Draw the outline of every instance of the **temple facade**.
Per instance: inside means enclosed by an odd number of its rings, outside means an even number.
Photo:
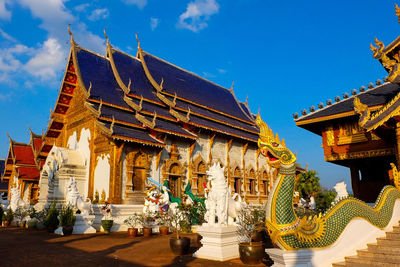
[[[6,160],[4,162],[4,167],[1,172],[1,186],[4,187],[7,185],[7,196],[10,196],[9,192],[12,186],[17,187],[21,190],[21,197],[26,203],[35,204],[38,198],[39,190],[39,186],[40,170],[43,165],[44,161],[38,158],[37,156],[43,142],[42,136],[34,133],[30,131],[30,143],[19,143],[10,138],[10,142],[9,149]]]
[[[318,108],[310,107],[308,112],[305,108],[299,117],[298,113],[293,114],[296,125],[321,136],[325,160],[346,167],[350,169],[353,193],[356,197],[368,202],[374,202],[383,186],[395,183],[391,167],[400,165],[400,62],[399,58],[400,44],[400,37],[399,37],[386,47],[383,43],[375,38],[375,46],[371,44],[371,49],[374,58],[378,59],[389,75],[384,78],[384,82],[377,80],[375,84],[371,83],[366,87],[362,85],[357,92],[355,88],[350,93],[344,93],[342,98],[337,95],[333,101],[329,99],[324,103],[318,104]],[[397,10],[395,14],[400,14]]]
[[[30,145],[34,161],[28,163],[40,171],[42,188],[38,197],[31,191],[31,197],[44,198],[49,187],[53,188],[52,180],[53,174],[75,176],[83,185],[81,194],[93,200],[97,196],[113,204],[143,204],[145,191],[152,184],[146,179],[149,177],[162,184],[166,183],[174,196],[180,196],[189,182],[195,195],[203,195],[206,183],[206,171],[215,161],[225,167],[225,174],[232,193],[237,193],[249,203],[266,202],[269,191],[279,171],[268,165],[264,157],[260,157],[257,143],[259,130],[255,122],[255,116],[246,104],[237,100],[232,88],[226,89],[144,51],[139,44],[136,56],[129,55],[114,48],[107,39],[107,51],[105,57],[77,45],[71,33],[71,47],[64,77],[55,107],[52,111],[46,132],[40,138],[40,146],[35,147],[33,136]],[[16,165],[13,152],[15,141],[11,141],[10,151],[2,178],[13,185],[13,177],[22,177],[14,171],[22,168]]]

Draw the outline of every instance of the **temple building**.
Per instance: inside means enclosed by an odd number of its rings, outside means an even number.
[[[2,196],[7,196],[8,192],[8,181],[4,181],[0,179],[0,194],[1,196],[4,192],[4,195]],[[2,174],[4,170],[5,164],[5,160],[0,159],[0,174]]]
[[[339,95],[335,97],[335,101],[327,100],[325,105],[321,101],[317,109],[313,106],[309,108],[309,112],[304,109],[299,117],[297,113],[293,115],[297,126],[301,127],[321,136],[325,160],[342,166],[349,167],[351,175],[352,187],[353,192],[356,197],[368,202],[375,202],[378,195],[384,185],[394,184],[391,163],[400,166],[400,75],[400,62],[399,58],[400,44],[400,37],[386,47],[383,43],[375,38],[375,46],[371,44],[371,49],[374,57],[380,61],[388,74],[384,81],[378,80],[375,85],[371,83],[366,87],[362,86],[359,90],[353,89],[350,94],[344,93],[342,100]]]
[[[7,196],[11,187],[15,186],[21,189],[21,198],[27,203],[35,204],[38,198],[39,188],[40,169],[43,165],[44,161],[37,158],[38,152],[43,144],[42,136],[34,133],[30,130],[30,141],[28,144],[24,143],[18,143],[10,138],[10,144],[8,153],[5,161],[5,165],[1,172],[1,181],[0,185],[7,184]]]
[[[160,183],[167,181],[169,188],[174,196],[180,196],[186,185],[190,183],[194,194],[203,195],[206,182],[206,171],[212,163],[218,162],[225,167],[225,174],[232,193],[237,193],[248,202],[257,203],[265,202],[273,182],[278,174],[278,170],[269,166],[264,157],[260,157],[257,145],[259,130],[255,122],[255,116],[250,110],[248,104],[237,100],[232,88],[226,89],[144,51],[139,42],[136,57],[115,49],[110,43],[107,36],[107,48],[106,55],[100,55],[79,46],[74,40],[71,32],[71,46],[67,65],[58,98],[39,149],[33,151],[36,160],[40,163],[43,188],[51,188],[54,172],[70,173],[68,169],[74,166],[78,181],[83,181],[84,185],[81,194],[92,199],[96,196],[103,195],[107,201],[116,204],[143,204],[145,191],[150,185],[148,177]],[[13,148],[10,144],[10,151],[3,179],[10,179],[15,173]],[[48,194],[40,189],[41,194]],[[73,151],[79,151],[79,156]]]

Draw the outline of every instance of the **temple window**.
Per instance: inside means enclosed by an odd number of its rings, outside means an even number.
[[[266,195],[269,193],[268,186],[268,175],[266,171],[263,171],[262,176],[262,184],[263,194]]]
[[[206,168],[204,162],[200,162],[199,166],[198,164],[197,182],[197,193],[201,195],[205,194],[204,193],[204,183],[206,183],[206,177],[205,172],[206,174]]]
[[[147,158],[146,154],[142,153],[139,153],[135,158],[132,176],[132,191],[144,191],[144,182],[147,177],[146,176],[146,170]]]
[[[234,172],[234,187],[235,193],[236,193],[240,194],[241,192],[241,175],[239,167],[237,167]]]
[[[178,164],[172,164],[170,168],[169,175],[169,180],[168,185],[172,195],[175,197],[180,197],[181,193],[181,189],[180,188],[181,182],[179,168]]]
[[[253,169],[251,169],[249,173],[249,190],[250,194],[255,194],[255,173]]]

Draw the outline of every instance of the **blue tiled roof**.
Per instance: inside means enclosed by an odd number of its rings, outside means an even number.
[[[192,112],[202,116],[190,115],[190,124],[247,139],[257,141],[258,135],[246,131],[259,132],[257,127],[247,116],[246,111],[241,109],[232,94],[228,90],[162,61],[152,56],[146,54],[146,61],[154,78],[164,77],[164,87],[167,92],[174,94],[176,88],[180,88],[176,92],[178,96],[190,101],[176,100],[177,107],[187,110],[190,108]],[[114,127],[114,136],[125,137],[157,144],[163,144],[149,136],[149,130],[141,129],[142,123],[135,118],[135,112],[124,100],[124,92],[119,86],[112,69],[110,60],[80,47],[76,51],[77,60],[82,80],[87,90],[91,86],[89,100],[98,110],[98,101],[103,101],[101,112],[101,118],[113,118],[122,123],[116,123]],[[152,114],[157,113],[155,130],[195,139],[196,136],[185,130],[179,122],[169,112],[169,108],[157,97],[155,88],[153,88],[144,72],[141,62],[136,58],[112,49],[112,55],[115,67],[123,83],[127,86],[131,80],[130,92],[131,100],[138,105],[140,101],[136,97],[141,96],[153,102],[143,101],[141,114],[151,122],[153,118]],[[181,115],[186,116],[186,112],[177,110]],[[248,122],[243,122],[232,117],[239,118]],[[104,122],[109,128],[110,122]],[[188,102],[195,102],[200,105],[193,104]],[[135,129],[134,124],[140,127]],[[172,97],[167,96],[172,102]],[[233,128],[226,124],[234,125]],[[210,109],[219,110],[215,112]],[[106,104],[114,105],[112,107]],[[221,113],[230,115],[226,116]],[[164,76],[166,74],[171,76]]]
[[[131,82],[130,93],[149,99],[156,102],[161,102],[153,92],[154,90],[148,81],[145,74],[140,61],[136,58],[130,56],[113,49],[113,59],[119,75],[123,83],[128,86],[130,78]]]
[[[113,130],[113,137],[117,138],[120,137],[125,137],[137,140],[155,144],[156,145],[163,145],[163,143],[153,138],[147,133],[143,131],[134,129],[129,127],[126,127],[118,125],[114,125]],[[112,125],[108,122],[103,121],[104,125],[109,129]]]
[[[144,59],[151,74],[157,83],[160,84],[162,79],[164,80],[163,87],[165,91],[171,94],[177,93],[178,96],[188,100],[238,118],[253,123],[244,113],[241,109],[230,91],[224,88],[204,79],[161,60],[147,53],[144,53]]]
[[[5,160],[0,159],[0,176],[3,174],[5,166]]]

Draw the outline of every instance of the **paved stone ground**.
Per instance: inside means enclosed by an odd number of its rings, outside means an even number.
[[[144,237],[128,238],[126,232],[118,233],[112,233],[108,235],[100,233],[88,235],[74,235],[65,237],[47,233],[47,231],[29,230],[13,227],[4,228],[0,226],[0,266],[112,266],[161,266],[165,267],[174,266],[189,266],[194,267],[207,266],[270,266],[271,262],[265,259],[262,264],[254,265],[243,265],[239,259],[223,262],[221,262],[199,259],[191,257],[191,254],[198,249],[200,245],[196,240],[197,235],[193,234],[185,235],[191,238],[191,251],[189,255],[177,256],[172,253],[169,247],[169,239],[171,235],[165,236],[154,235],[150,237]]]

